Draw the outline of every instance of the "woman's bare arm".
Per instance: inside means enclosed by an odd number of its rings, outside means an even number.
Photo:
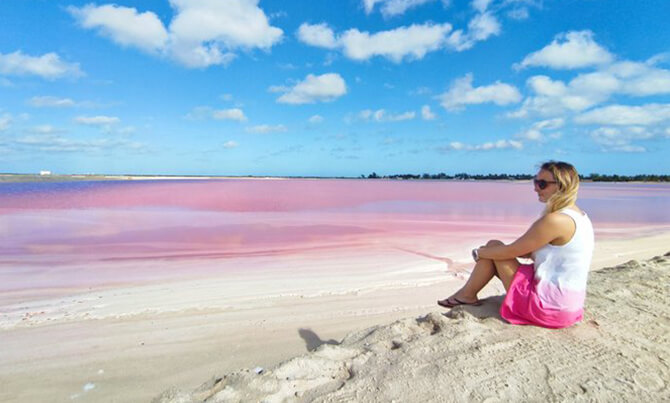
[[[558,238],[574,232],[574,223],[571,218],[563,214],[557,213],[553,213],[545,216],[536,221],[526,232],[526,233],[509,245],[502,245],[484,246],[479,248],[479,257],[488,259],[501,260],[510,259],[527,255]]]

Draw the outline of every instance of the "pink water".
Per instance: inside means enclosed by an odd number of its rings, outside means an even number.
[[[538,216],[542,209],[529,182],[385,181],[379,180],[276,180],[232,179],[228,180],[189,180],[0,184],[0,292],[33,289],[63,289],[206,275],[222,275],[231,270],[258,270],[263,263],[282,259],[321,262],[324,256],[347,259],[347,266],[355,265],[357,257],[391,256],[416,260],[417,266],[427,259],[443,261],[448,265],[467,256],[468,248],[494,238],[510,241],[522,233]],[[579,204],[590,216],[600,238],[670,230],[670,186],[654,184],[586,184],[581,187]],[[315,264],[312,270],[319,271],[322,265]],[[192,264],[199,261],[211,264]]]

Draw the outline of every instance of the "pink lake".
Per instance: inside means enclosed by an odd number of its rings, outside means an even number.
[[[543,206],[537,199],[530,182],[398,181],[375,180],[224,179],[220,180],[168,180],[0,184],[0,292],[7,296],[18,293],[28,298],[52,294],[57,295],[80,289],[208,276],[224,276],[228,273],[268,269],[290,271],[291,261],[314,262],[310,270],[337,270],[339,259],[350,269],[358,262],[391,259],[418,266],[427,261],[443,261],[447,270],[457,270],[471,248],[493,238],[510,241],[522,233],[539,215]],[[670,230],[670,186],[663,184],[617,184],[583,183],[578,204],[591,216],[599,239],[651,234]]]

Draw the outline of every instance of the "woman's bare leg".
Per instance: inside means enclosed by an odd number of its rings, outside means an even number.
[[[497,275],[500,279],[503,284],[506,291],[508,291],[515,275],[520,265],[519,261],[516,259],[511,259],[507,260],[501,260],[493,261],[496,267],[496,271]]]
[[[455,298],[462,302],[470,303],[475,302],[478,300],[477,294],[485,285],[489,283],[496,273],[493,261],[488,259],[480,259],[476,264],[471,273],[470,276],[465,285],[450,298]]]
[[[446,299],[457,300],[464,303],[473,303],[478,301],[478,294],[490,281],[495,276],[500,278],[506,290],[508,290],[512,280],[519,266],[519,262],[515,259],[500,260],[480,259],[476,264],[466,284],[454,294]],[[487,242],[487,246],[501,244],[503,242],[496,240]]]

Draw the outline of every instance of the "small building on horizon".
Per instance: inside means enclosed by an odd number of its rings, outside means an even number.
[[[52,175],[52,172],[47,170],[41,170],[40,172],[40,176],[47,176]]]

